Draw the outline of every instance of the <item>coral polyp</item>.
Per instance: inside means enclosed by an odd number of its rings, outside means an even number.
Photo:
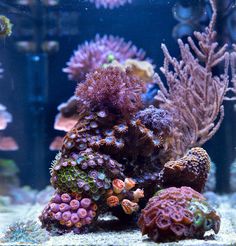
[[[124,73],[120,68],[114,67],[109,67],[107,68],[100,68],[93,72],[88,74],[86,78],[86,83],[82,83],[78,85],[75,95],[77,96],[78,106],[82,108],[89,109],[97,110],[107,107],[115,113],[122,114],[123,116],[133,114],[143,107],[140,94],[144,91],[144,85],[142,81],[138,78],[132,75],[128,68]]]
[[[151,239],[157,242],[168,241],[174,241],[189,238],[203,238],[206,231],[213,229],[215,233],[218,233],[220,228],[220,216],[207,203],[202,195],[189,187],[184,187],[178,188],[173,187],[157,192],[155,196],[150,199],[146,206],[142,211],[138,223],[143,235],[147,234]]]
[[[86,232],[87,228],[94,220],[97,215],[97,207],[96,203],[89,198],[82,198],[81,196],[65,193],[62,194],[56,193],[53,197],[49,203],[45,208],[41,216],[40,215],[40,219],[44,227],[49,230],[53,230],[58,233],[62,233],[65,231],[74,231],[72,232],[77,233]]]
[[[98,9],[102,7],[106,9],[113,9],[124,5],[128,3],[132,3],[132,0],[88,0],[91,2],[95,4],[96,8],[98,8]]]
[[[122,169],[122,165],[117,162],[113,160],[107,155],[102,155],[92,151],[91,149],[86,149],[86,151],[81,151],[78,155],[76,152],[72,152],[68,158],[63,157],[59,158],[57,157],[55,161],[51,170],[51,176],[52,174],[51,182],[54,187],[62,192],[74,193],[82,195],[86,195],[93,198],[95,201],[99,200],[106,191],[111,188],[111,183],[113,178],[119,177],[123,177]]]
[[[103,66],[104,64],[108,64],[115,60],[122,63],[127,59],[130,58],[141,60],[145,60],[145,52],[141,49],[139,49],[134,45],[130,42],[126,42],[123,38],[112,36],[112,35],[100,37],[99,35],[96,35],[95,39],[89,42],[86,41],[84,44],[78,46],[78,49],[74,53],[74,54],[67,63],[67,67],[62,70],[67,73],[70,80],[74,80],[79,82],[84,81],[87,73],[95,71],[98,68]]]

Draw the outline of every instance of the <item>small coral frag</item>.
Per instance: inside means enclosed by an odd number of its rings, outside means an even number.
[[[164,241],[172,241],[189,238],[202,238],[205,232],[213,229],[215,233],[219,233],[220,223],[220,218],[212,208],[207,203],[202,195],[189,187],[183,187],[179,188],[173,187],[157,192],[155,196],[150,199],[146,206],[142,211],[138,223],[143,235],[147,234],[151,239],[157,242]]]
[[[86,232],[88,225],[91,225],[97,215],[97,205],[89,198],[83,198],[80,196],[66,193],[62,194],[56,193],[49,203],[45,208],[40,217],[39,217],[44,228],[45,226],[47,230],[53,230],[60,233],[72,231],[76,233]]]

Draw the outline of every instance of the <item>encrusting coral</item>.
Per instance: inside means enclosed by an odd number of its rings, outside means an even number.
[[[202,192],[204,188],[210,169],[210,159],[206,151],[200,147],[196,147],[189,150],[187,154],[183,157],[175,161],[170,161],[165,164],[161,173],[163,183],[163,187],[175,185],[175,187],[180,187],[184,185],[190,186],[197,191]]]
[[[149,200],[146,206],[142,211],[138,223],[143,235],[147,234],[151,239],[157,242],[166,241],[174,241],[189,238],[203,238],[206,231],[213,229],[215,233],[218,233],[220,228],[220,218],[213,208],[209,206],[202,195],[191,188],[182,186],[184,187],[178,188],[173,187],[159,191],[156,195]]]
[[[70,59],[71,60],[67,63],[67,67],[62,70],[68,74],[69,79],[74,80],[80,82],[84,80],[87,73],[95,71],[97,68],[101,67],[105,64],[111,63],[112,61],[116,60],[121,63],[125,61],[126,59],[131,58],[140,60],[144,60],[145,56],[145,52],[141,49],[139,49],[134,45],[130,42],[125,42],[123,38],[117,37],[110,35],[101,37],[97,34],[94,41],[86,42],[78,47],[74,54]]]

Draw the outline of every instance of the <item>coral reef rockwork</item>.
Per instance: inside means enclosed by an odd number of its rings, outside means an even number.
[[[165,151],[165,147],[172,129],[172,116],[167,110],[150,107],[145,109],[141,99],[145,84],[137,77],[132,74],[129,68],[124,70],[119,67],[108,66],[107,68],[100,68],[88,75],[85,83],[79,83],[76,92],[77,105],[80,110],[78,122],[65,136],[61,150],[52,165],[51,172],[51,183],[60,195],[65,193],[71,196],[78,195],[81,199],[88,198],[97,205],[97,214],[110,210],[117,216],[121,218],[123,214],[130,215],[138,211],[139,205],[146,202],[160,186],[166,185],[162,159],[160,159]],[[187,173],[192,180],[188,184],[202,190],[209,168],[209,161],[207,153],[202,148],[196,148],[188,152],[186,168]],[[60,221],[54,219],[48,205],[40,218],[46,228],[50,230],[52,223],[60,232],[61,226]],[[170,184],[180,185],[177,179],[173,176]],[[69,231],[72,229],[64,226],[62,231]],[[182,175],[181,170],[177,170],[175,175]],[[84,232],[82,229],[77,232]],[[193,179],[192,171],[195,175]]]
[[[77,101],[76,96],[73,96],[69,98],[67,102],[59,104],[58,108],[57,108],[59,112],[55,118],[54,127],[55,130],[63,131],[67,132],[71,130],[71,129],[77,122],[79,118],[79,113],[77,107]],[[121,67],[120,68],[125,71],[128,67],[130,69],[130,73],[131,73],[147,83],[146,87],[147,85],[148,87],[149,83],[153,80],[154,71],[154,67],[150,62],[146,61],[141,61],[133,59],[128,59],[121,63],[120,63],[116,60],[115,60],[105,66]]]
[[[229,56],[224,46],[218,50],[215,40],[216,34],[214,28],[216,17],[216,10],[215,1],[211,0],[213,11],[212,21],[203,33],[195,33],[196,38],[199,42],[199,47],[190,39],[188,45],[179,40],[182,61],[178,61],[169,55],[167,48],[163,45],[165,60],[162,70],[167,80],[168,89],[157,74],[155,75],[159,88],[155,105],[146,108],[142,100],[143,93],[147,89],[146,82],[116,58],[119,65],[114,65],[114,55],[109,57],[109,62],[102,61],[102,67],[94,61],[95,67],[87,76],[83,83],[78,82],[73,102],[70,106],[77,109],[77,122],[64,138],[62,147],[51,167],[51,182],[61,200],[65,194],[73,200],[77,200],[77,204],[86,199],[97,206],[96,215],[90,223],[82,226],[78,229],[70,220],[73,210],[69,201],[63,203],[62,209],[66,208],[65,218],[57,217],[52,209],[60,209],[61,201],[56,202],[51,200],[40,217],[43,226],[50,230],[62,232],[74,231],[78,233],[87,231],[96,220],[96,216],[103,212],[110,211],[118,217],[125,220],[128,216],[131,221],[140,207],[144,207],[146,202],[153,196],[154,192],[162,188],[187,186],[192,187],[172,188],[158,193],[150,202],[154,207],[154,215],[158,218],[159,214],[155,214],[159,207],[155,208],[155,200],[162,199],[162,195],[167,195],[164,199],[167,209],[158,223],[154,220],[147,225],[148,221],[141,217],[139,224],[144,227],[143,232],[148,233],[154,240],[179,239],[190,237],[202,237],[206,231],[212,228],[218,233],[220,220],[218,215],[210,208],[203,198],[197,191],[203,191],[210,167],[210,160],[208,154],[200,146],[213,136],[223,119],[223,109],[222,102],[228,87],[228,78]],[[222,61],[225,61],[225,69],[223,74],[219,76],[213,74],[213,68]],[[176,206],[176,210],[171,219],[171,204]],[[89,211],[83,211],[87,215]],[[159,233],[157,226],[161,228]],[[85,49],[90,46],[86,44]],[[196,57],[192,53],[196,53]]]
[[[98,8],[98,9],[102,7],[106,9],[113,9],[124,5],[128,3],[132,3],[132,0],[89,0],[90,2],[95,4],[96,8]]]
[[[166,241],[174,241],[189,238],[203,238],[206,231],[213,229],[215,233],[218,233],[220,228],[220,217],[207,203],[201,194],[188,187],[184,187],[178,188],[172,187],[167,189],[159,191],[156,195],[149,200],[146,207],[142,210],[141,215],[138,221],[138,224],[141,229],[143,235],[147,234],[151,239],[157,242]]]
[[[145,56],[145,52],[141,49],[139,49],[130,42],[125,42],[123,38],[117,37],[112,36],[112,35],[100,37],[99,35],[96,35],[95,39],[89,42],[85,42],[84,44],[79,46],[72,56],[67,64],[67,67],[62,70],[68,74],[69,79],[74,80],[79,82],[84,80],[87,73],[91,72],[105,64],[108,64],[115,60],[122,62],[129,58],[137,59],[140,60],[144,60]]]

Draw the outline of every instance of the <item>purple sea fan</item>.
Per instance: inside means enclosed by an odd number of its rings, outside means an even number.
[[[95,4],[96,8],[98,8],[99,10],[100,7],[111,9],[119,7],[125,5],[127,3],[132,3],[132,0],[88,0],[91,2]]]
[[[84,44],[78,46],[78,49],[74,53],[74,54],[67,63],[67,67],[62,70],[68,74],[69,79],[81,82],[85,79],[85,75],[90,72],[100,67],[104,64],[111,63],[114,59],[121,63],[129,58],[141,60],[144,60],[145,56],[145,52],[141,49],[139,49],[134,45],[133,45],[131,41],[125,42],[123,38],[117,37],[112,36],[112,35],[100,37],[99,35],[96,35],[95,39],[89,42],[86,41]]]

